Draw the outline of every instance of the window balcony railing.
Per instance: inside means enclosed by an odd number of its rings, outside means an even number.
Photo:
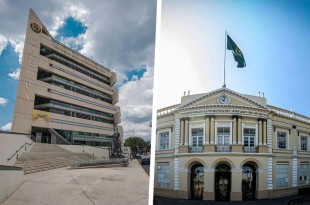
[[[189,153],[199,153],[203,152],[203,147],[201,146],[196,146],[194,147],[190,147],[189,151],[191,152]]]
[[[231,152],[231,146],[229,145],[220,145],[216,146],[216,152]]]
[[[248,146],[244,146],[243,148],[243,152],[246,153],[257,153],[258,152],[258,148],[256,147]]]

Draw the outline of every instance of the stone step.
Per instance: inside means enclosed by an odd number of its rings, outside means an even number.
[[[64,166],[60,166],[46,167],[38,169],[26,170],[24,170],[24,174],[26,174],[24,175],[38,172],[45,171],[54,169],[63,168],[61,167],[66,167],[69,165],[62,165]]]
[[[24,152],[19,158],[16,162],[15,165],[23,168],[25,174],[28,174],[47,170],[70,166],[72,161],[87,160],[91,160],[95,158],[91,155],[86,153],[73,153],[55,145],[50,144],[34,143],[32,149],[28,152]]]
[[[34,164],[32,165],[38,164],[53,163],[61,162],[62,163],[70,163],[73,161],[71,160],[65,159],[62,159],[58,160],[34,160],[30,161],[20,162],[15,163],[15,166],[26,166],[30,164]]]

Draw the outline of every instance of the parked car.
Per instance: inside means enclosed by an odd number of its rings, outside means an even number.
[[[150,157],[149,156],[145,156],[141,158],[141,164],[144,165],[150,165]]]

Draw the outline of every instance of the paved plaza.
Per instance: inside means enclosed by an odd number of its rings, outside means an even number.
[[[87,205],[101,204],[110,205],[144,205],[148,204],[148,192],[149,178],[137,160],[132,160],[128,167],[99,168],[83,169],[70,169],[68,167],[46,171],[25,175],[25,181],[22,186],[3,203],[3,205],[59,205],[64,204]]]

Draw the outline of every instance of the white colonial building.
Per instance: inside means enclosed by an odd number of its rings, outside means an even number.
[[[154,194],[160,196],[189,199],[218,200],[227,200],[234,201],[280,197],[296,194],[300,191],[310,189],[310,118],[301,115],[287,110],[268,105],[265,97],[259,96],[244,95],[224,87],[208,93],[183,96],[180,104],[158,110],[157,127]]]

